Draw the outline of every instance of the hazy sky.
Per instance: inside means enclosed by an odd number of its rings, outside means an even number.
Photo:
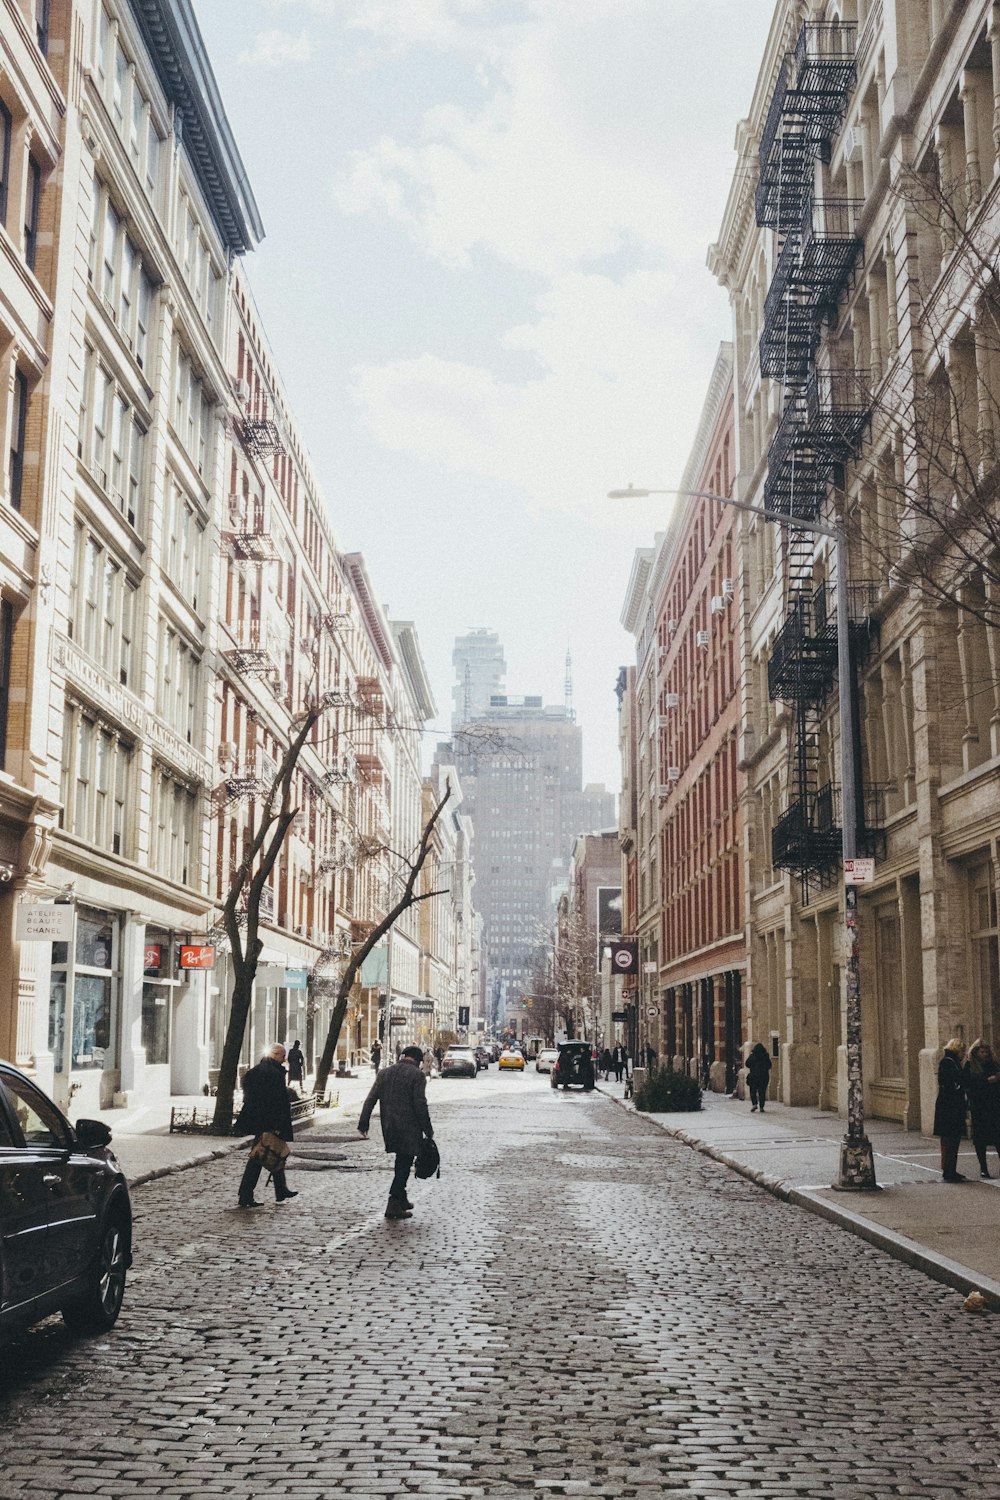
[[[450,722],[452,638],[479,624],[500,632],[508,661],[507,690],[562,701],[566,646],[573,652],[576,711],[584,732],[585,778],[619,785],[614,678],[633,646],[618,622],[635,546],[647,545],[667,515],[662,502],[614,506],[605,492],[628,482],[667,487],[681,479],[718,346],[731,333],[727,300],[704,266],[707,248],[717,235],[734,161],[734,129],[749,105],[774,0],[194,0],[205,40],[268,233],[246,268],[342,548],[364,551],[377,592],[393,618],[415,619],[443,724]]]

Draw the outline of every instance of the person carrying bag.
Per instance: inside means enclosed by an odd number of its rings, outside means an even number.
[[[263,1207],[253,1196],[262,1171],[267,1169],[274,1184],[276,1203],[282,1203],[298,1195],[287,1187],[285,1164],[293,1137],[290,1096],[285,1081],[285,1048],[275,1043],[261,1062],[246,1072],[243,1081],[243,1104],[234,1126],[235,1133],[253,1133],[254,1140],[239,1187],[238,1206],[245,1209]]]

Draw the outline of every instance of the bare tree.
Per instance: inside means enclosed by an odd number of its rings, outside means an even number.
[[[426,820],[416,851],[409,857],[397,854],[398,872],[402,879],[401,893],[381,920],[375,924],[365,940],[353,950],[340,981],[325,1043],[317,1070],[315,1092],[321,1096],[325,1093],[335,1052],[355,981],[365,960],[405,911],[416,904],[446,893],[442,890],[418,891],[420,874],[431,850],[434,829],[451,795],[451,782],[447,779],[443,793]]]
[[[259,807],[256,827],[236,868],[223,904],[221,921],[230,945],[234,979],[226,1036],[221,1057],[213,1125],[219,1132],[227,1132],[231,1126],[237,1074],[263,941],[259,934],[261,897],[299,808],[294,803],[295,776],[301,754],[324,709],[320,702],[313,702],[296,723],[275,775]]]

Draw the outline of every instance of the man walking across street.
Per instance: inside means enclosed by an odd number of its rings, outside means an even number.
[[[293,1140],[290,1097],[285,1080],[285,1047],[276,1043],[255,1067],[248,1069],[243,1080],[243,1104],[234,1126],[236,1133],[254,1133],[254,1150],[265,1133],[270,1133],[289,1143]],[[260,1157],[251,1154],[245,1168],[239,1189],[238,1206],[244,1209],[262,1207],[254,1198],[254,1191],[264,1166]],[[281,1203],[298,1195],[287,1188],[284,1165],[272,1169],[276,1203]]]
[[[379,1071],[362,1108],[357,1127],[362,1138],[367,1139],[370,1120],[375,1104],[379,1104],[380,1122],[386,1153],[395,1153],[395,1170],[385,1213],[387,1219],[404,1219],[412,1216],[412,1205],[407,1198],[406,1189],[413,1163],[424,1137],[433,1138],[433,1130],[426,1100],[426,1077],[421,1066],[423,1056],[421,1047],[409,1046],[404,1049],[398,1062]]]

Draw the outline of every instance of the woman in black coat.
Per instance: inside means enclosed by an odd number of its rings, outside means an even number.
[[[938,1094],[936,1100],[933,1133],[940,1138],[942,1177],[945,1182],[962,1182],[966,1180],[957,1170],[957,1161],[960,1142],[965,1135],[967,1106],[963,1064],[966,1048],[961,1038],[951,1038],[946,1046],[938,1068]]]
[[[767,1050],[759,1041],[752,1049],[746,1061],[747,1073],[747,1081],[752,1107],[751,1112],[764,1112],[767,1091],[772,1063]]]
[[[986,1149],[991,1146],[1000,1154],[1000,1062],[995,1057],[989,1044],[981,1039],[972,1044],[964,1071],[971,1116],[973,1141],[979,1163],[981,1178],[989,1178]]]
[[[255,1147],[264,1132],[269,1132],[290,1143],[293,1139],[291,1101],[285,1080],[285,1048],[275,1043],[261,1062],[247,1071],[243,1079],[243,1104],[234,1126],[235,1133],[253,1133]],[[261,1160],[252,1154],[246,1165],[239,1189],[239,1207],[254,1208],[262,1206],[254,1198],[254,1191],[262,1171]],[[288,1189],[284,1167],[278,1167],[272,1171],[276,1202],[280,1203],[297,1196],[297,1192]]]

